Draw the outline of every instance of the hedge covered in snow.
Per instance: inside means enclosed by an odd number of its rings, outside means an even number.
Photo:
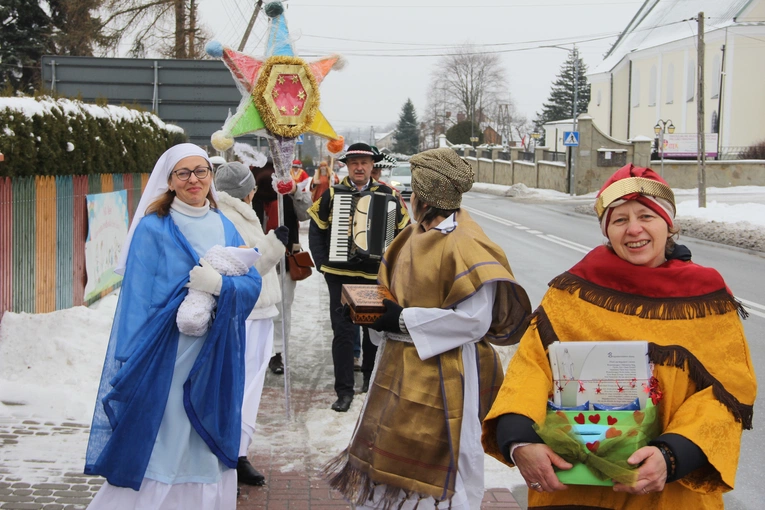
[[[159,156],[168,148],[187,139],[183,129],[166,123],[151,113],[130,108],[110,105],[101,106],[70,99],[43,96],[39,97],[0,97],[0,149],[6,161],[0,163],[0,176],[71,175],[122,173],[150,173]]]

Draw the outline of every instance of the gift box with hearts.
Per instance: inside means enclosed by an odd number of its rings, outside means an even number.
[[[658,421],[658,409],[649,398],[644,410],[628,411],[605,410],[601,411],[549,411],[543,427],[535,425],[535,429],[540,436],[555,452],[573,465],[573,469],[556,471],[557,476],[563,484],[612,486],[615,481],[631,485],[636,481],[636,466],[630,466],[626,461],[635,451],[644,446],[660,434],[660,425]]]

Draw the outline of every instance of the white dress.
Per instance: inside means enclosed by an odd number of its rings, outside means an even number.
[[[90,510],[234,510],[236,506],[236,493],[237,481],[236,470],[226,468],[216,457],[191,425],[183,407],[183,385],[207,336],[195,337],[179,334],[178,348],[171,386],[165,410],[152,453],[140,490],[113,486],[106,481],[89,506]],[[183,203],[176,199],[172,206],[171,215],[179,229],[200,257],[215,245],[225,245],[225,234],[219,215],[208,207],[196,208]]]

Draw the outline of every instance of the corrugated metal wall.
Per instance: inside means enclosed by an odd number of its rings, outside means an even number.
[[[85,244],[88,224],[86,195],[127,189],[128,194],[128,211],[131,221],[148,179],[148,174],[103,174],[105,175],[11,178],[0,178],[0,318],[4,311],[42,313],[84,304],[84,289],[87,278],[85,263]],[[108,288],[102,296],[112,291]]]
[[[4,178],[0,177],[0,316],[2,311],[12,309],[13,257],[12,247],[13,229],[13,219],[12,186],[10,178]]]

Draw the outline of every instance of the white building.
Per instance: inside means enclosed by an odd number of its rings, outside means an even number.
[[[765,139],[765,7],[765,0],[645,0],[603,61],[589,73],[588,78],[592,86],[588,113],[601,130],[618,139],[627,140],[640,135],[654,137],[654,127],[659,120],[671,120],[678,133],[697,133],[698,68],[697,63],[697,15],[703,11],[705,20],[704,97],[706,133],[719,132],[719,147],[748,146]]]

